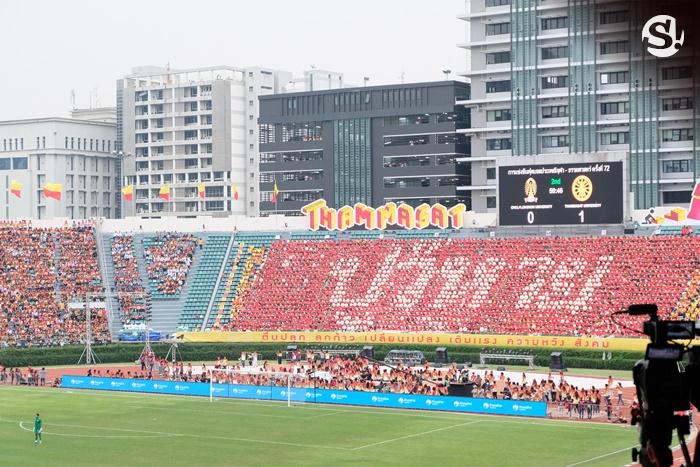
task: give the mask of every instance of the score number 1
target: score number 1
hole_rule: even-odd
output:
[[[528,211],[526,217],[528,224],[532,224],[534,221],[534,212],[532,211]],[[584,223],[585,221],[585,214],[584,210],[580,210],[578,214],[579,220],[580,218],[580,223]]]

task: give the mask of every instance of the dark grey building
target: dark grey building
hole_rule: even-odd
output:
[[[448,206],[461,202],[470,207],[469,192],[457,191],[457,186],[471,185],[469,165],[458,161],[470,155],[469,137],[456,131],[469,126],[469,110],[455,105],[456,101],[470,98],[468,84],[454,81],[435,82],[365,87],[276,95],[260,96],[260,215],[276,214],[298,215],[302,206],[322,197],[332,208],[361,202],[375,207],[390,201],[414,205],[439,202]],[[275,182],[279,191],[277,202],[272,201]]]

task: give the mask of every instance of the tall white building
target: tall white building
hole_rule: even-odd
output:
[[[460,130],[471,138],[471,157],[463,161],[471,165],[471,184],[460,188],[471,196],[471,207],[478,212],[495,212],[497,205],[497,168],[527,156],[537,163],[581,162],[623,153],[628,180],[629,208],[644,209],[667,205],[688,205],[695,181],[700,180],[700,151],[695,142],[700,134],[696,111],[698,76],[692,36],[694,30],[692,10],[698,2],[689,0],[670,2],[640,2],[635,0],[471,0],[466,3],[466,12],[458,17],[466,23],[466,42],[459,45],[471,56],[463,75],[471,82],[471,97],[459,102],[471,110],[471,128]],[[672,57],[658,58],[647,52],[641,38],[642,25],[660,12],[678,18],[678,31],[686,30],[687,42]]]
[[[116,126],[112,123],[63,118],[40,118],[0,122],[0,219],[47,219],[61,217],[80,219],[95,217],[113,218],[117,215],[118,194],[115,174],[117,159],[113,152],[116,146]],[[47,197],[43,190],[49,183],[54,190],[60,188],[60,196]]]
[[[122,185],[133,185],[133,201],[122,200],[122,216],[160,217],[165,216],[190,217],[200,215],[222,216],[235,215],[257,216],[258,212],[258,95],[278,93],[291,78],[291,74],[264,68],[240,68],[221,66],[181,70],[150,67],[137,69],[117,83],[117,127],[119,147],[122,157]],[[160,191],[165,187],[170,189],[169,200]],[[204,195],[198,192],[203,183]]]

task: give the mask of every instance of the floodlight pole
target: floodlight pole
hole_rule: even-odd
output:
[[[170,347],[167,353],[165,358],[166,362],[169,358],[174,366],[175,363],[176,365],[177,360],[177,356],[179,353],[177,340],[172,340],[170,344]],[[182,357],[180,353],[180,360],[182,360]]]

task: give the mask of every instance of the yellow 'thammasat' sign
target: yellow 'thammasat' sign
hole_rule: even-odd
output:
[[[458,229],[463,227],[463,216],[466,211],[466,205],[460,203],[448,208],[438,203],[431,205],[424,203],[414,208],[407,204],[398,204],[390,202],[376,208],[369,207],[362,203],[357,203],[353,206],[347,205],[337,209],[328,207],[325,199],[319,199],[303,207],[300,211],[308,217],[309,229],[315,231],[321,228],[329,230],[344,230],[356,226],[363,226],[369,230],[384,230],[389,225],[394,225],[407,229],[422,229],[432,226],[441,229],[451,228]]]

